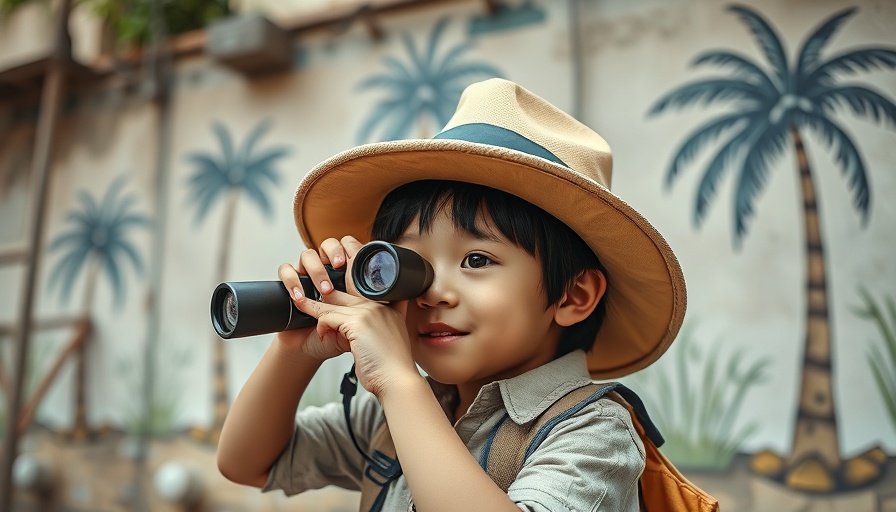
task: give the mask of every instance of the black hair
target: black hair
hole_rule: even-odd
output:
[[[540,208],[516,196],[490,187],[463,182],[434,180],[424,180],[405,184],[394,190],[383,200],[372,227],[372,239],[393,242],[401,237],[418,214],[418,229],[421,233],[430,230],[436,215],[451,202],[450,217],[456,227],[478,237],[486,236],[477,222],[478,215],[487,213],[494,225],[507,239],[539,260],[543,269],[542,284],[547,300],[546,307],[558,303],[570,285],[585,271],[598,270],[609,278],[595,253],[571,228]],[[592,314],[584,320],[564,329],[559,342],[556,358],[578,349],[590,351],[606,312],[605,300],[601,299]]]

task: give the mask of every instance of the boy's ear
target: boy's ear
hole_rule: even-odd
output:
[[[581,273],[570,285],[560,302],[554,314],[554,320],[563,327],[569,327],[587,318],[594,310],[606,291],[607,283],[605,275],[596,269]]]

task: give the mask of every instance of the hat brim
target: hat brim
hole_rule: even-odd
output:
[[[416,139],[368,144],[350,149],[323,162],[309,172],[297,189],[294,202],[294,215],[300,235],[307,247],[317,247],[327,238],[351,235],[367,243],[375,215],[386,195],[400,185],[414,181],[432,179],[461,181],[480,184],[508,192],[542,208],[572,228],[596,253],[607,270],[606,316],[588,358],[589,371],[595,379],[615,378],[635,372],[651,364],[665,352],[679,331],[685,313],[686,289],[680,265],[666,241],[643,216],[607,189],[562,165],[524,153],[495,146],[448,139]]]

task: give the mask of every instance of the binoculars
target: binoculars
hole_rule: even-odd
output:
[[[229,339],[309,327],[316,325],[316,319],[298,310],[288,292],[281,281],[247,281],[243,282],[225,282],[218,285],[213,292],[210,306],[212,325],[220,337]],[[384,242],[374,241],[364,245],[355,256],[352,268],[352,280],[357,290],[364,298],[385,302],[414,299],[424,293],[432,283],[433,269],[428,262],[412,250]],[[345,271],[327,265],[326,269],[335,289],[345,292]],[[304,296],[319,301],[320,295],[309,276],[299,276]]]

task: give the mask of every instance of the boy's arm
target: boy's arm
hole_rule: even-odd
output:
[[[221,474],[233,482],[262,488],[266,483],[269,470],[291,438],[295,424],[295,415],[300,400],[308,384],[323,361],[308,356],[292,338],[304,335],[294,331],[275,334],[270,346],[236,398],[225,420],[217,450],[217,463]]]
[[[425,379],[411,377],[402,382],[394,382],[380,393],[379,398],[385,413],[394,445],[415,504],[418,510],[429,512],[443,510],[450,511],[465,510],[516,511],[520,510],[483,470],[457,435]]]

